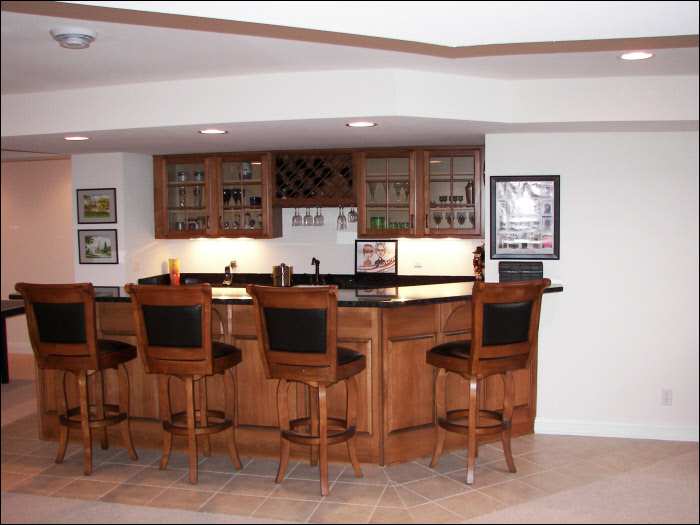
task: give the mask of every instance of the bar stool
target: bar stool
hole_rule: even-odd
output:
[[[281,457],[276,483],[283,481],[290,454],[291,443],[311,446],[311,466],[316,464],[320,452],[320,479],[322,495],[329,495],[328,466],[328,445],[346,442],[352,466],[357,477],[362,477],[356,450],[356,425],[358,400],[355,376],[367,367],[365,356],[353,350],[337,346],[337,322],[338,300],[337,286],[302,288],[271,287],[248,285],[246,289],[253,299],[259,350],[267,379],[278,379],[277,406],[280,425]],[[289,385],[296,382],[310,386],[315,398],[310,405],[310,416],[291,420],[288,403]],[[339,381],[345,382],[347,394],[346,419],[328,417],[326,390]],[[309,432],[303,434],[295,430],[301,427],[309,427]],[[328,427],[340,429],[336,433]]]
[[[62,463],[67,448],[69,429],[81,429],[84,453],[84,476],[92,473],[92,429],[100,431],[102,449],[109,449],[106,428],[120,423],[123,443],[132,461],[138,458],[131,439],[129,423],[129,383],[128,374],[124,364],[137,356],[136,347],[120,341],[97,338],[95,295],[93,285],[89,283],[67,284],[40,284],[18,283],[14,287],[24,298],[29,337],[39,368],[61,371],[61,392],[59,414],[59,450],[55,463]],[[118,369],[119,385],[119,405],[105,404],[103,384],[103,370]],[[79,406],[69,409],[66,394],[66,372],[77,376],[78,382]],[[89,376],[94,377],[94,404],[89,404]]]
[[[127,284],[125,288],[131,297],[139,351],[146,373],[159,374],[159,392],[160,414],[164,433],[163,450],[160,471],[167,467],[171,451],[173,435],[188,436],[190,483],[196,485],[198,477],[197,448],[197,437],[202,436],[204,456],[211,455],[209,435],[224,431],[229,452],[236,469],[242,469],[235,442],[234,419],[235,385],[232,368],[242,361],[242,351],[231,344],[212,341],[212,292],[210,284],[172,286]],[[207,404],[207,391],[206,376],[222,375],[224,385],[224,411],[210,410]],[[185,382],[186,398],[186,412],[172,413],[170,398],[170,380],[173,376]],[[199,384],[199,407],[195,402],[195,384]],[[209,417],[220,421],[210,423]]]
[[[510,472],[516,472],[511,449],[511,424],[514,406],[515,390],[513,371],[527,367],[537,345],[542,294],[551,283],[548,278],[535,281],[512,283],[492,283],[474,282],[472,298],[472,329],[471,340],[459,340],[438,345],[427,352],[425,362],[439,368],[435,383],[436,414],[438,419],[436,447],[430,467],[436,467],[442,451],[447,430],[467,435],[467,484],[474,484],[475,459],[478,454],[478,436],[485,435],[501,434],[506,462]],[[499,373],[504,380],[504,396],[503,409],[495,411],[479,409],[480,380]],[[451,371],[469,381],[469,400],[467,409],[446,410],[447,376]],[[466,424],[454,421],[467,418]]]

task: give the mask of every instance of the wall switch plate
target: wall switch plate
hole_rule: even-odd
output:
[[[140,264],[139,259],[135,258],[133,260],[133,271],[136,272],[140,271]]]

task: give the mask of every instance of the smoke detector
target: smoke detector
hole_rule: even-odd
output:
[[[61,47],[71,49],[83,49],[88,47],[95,39],[97,35],[97,32],[88,29],[75,27],[61,27],[50,30],[50,32],[54,39],[60,43]]]

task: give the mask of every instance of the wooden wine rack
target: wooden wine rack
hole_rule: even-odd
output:
[[[276,153],[274,166],[275,184],[275,194],[272,204],[279,207],[357,205],[354,186],[354,158],[352,152],[321,151],[305,152]]]

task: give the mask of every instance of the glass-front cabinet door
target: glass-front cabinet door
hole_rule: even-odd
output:
[[[453,237],[483,237],[481,195],[482,182],[480,149],[474,150],[433,150],[424,152],[424,227],[426,236]]]
[[[268,172],[270,161],[269,154],[247,153],[217,156],[215,160],[218,184],[214,190],[216,203],[217,215],[214,227],[214,235],[218,237],[235,237],[268,238],[281,236],[281,209],[272,209],[270,197],[271,193]]]
[[[415,234],[416,179],[415,174],[415,151],[402,150],[404,151],[379,150],[361,153],[361,181],[358,199],[358,236],[371,237],[388,237],[411,236]]]
[[[206,236],[211,234],[211,204],[210,200],[212,180],[209,157],[186,157],[156,157],[154,165],[155,219],[156,238],[186,238],[196,236]]]

